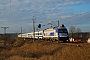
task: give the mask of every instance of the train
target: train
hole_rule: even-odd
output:
[[[42,30],[42,31],[33,32],[29,33],[19,34],[18,37],[28,38],[32,38],[45,40],[56,41],[61,41],[65,42],[69,41],[69,37],[67,28],[62,24],[62,26],[55,27]]]

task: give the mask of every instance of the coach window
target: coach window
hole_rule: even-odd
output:
[[[38,33],[34,34],[37,35],[38,35]]]
[[[42,33],[39,33],[39,35],[42,35]]]

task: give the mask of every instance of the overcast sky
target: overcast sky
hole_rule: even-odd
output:
[[[53,26],[57,25],[57,21],[59,20],[60,21],[60,25],[63,24],[69,29],[70,26],[76,26],[74,27],[79,28],[83,31],[86,32],[90,32],[90,0],[0,0],[0,27],[9,27],[7,30],[7,33],[11,33],[20,32],[21,25],[22,27],[22,31],[25,32],[29,32],[33,31],[32,21],[33,15],[35,19],[35,24],[36,26],[35,26],[37,29],[37,25],[40,23],[43,25],[46,25],[44,26],[43,27],[42,25],[41,30],[44,29],[48,28],[51,26],[46,24],[51,23],[53,24]],[[2,33],[5,31],[1,28],[0,29],[0,33]]]

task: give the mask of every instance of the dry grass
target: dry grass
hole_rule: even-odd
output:
[[[18,47],[19,44],[16,46],[13,45],[16,44],[17,41],[13,43],[11,49],[6,49],[8,48],[4,49],[1,49],[0,52],[1,59],[10,60],[89,60],[90,58],[90,44],[86,43],[74,44],[76,43],[58,43],[54,42],[42,41],[43,40],[39,41],[35,41],[33,44],[32,41],[31,41],[27,40],[29,41],[25,41],[23,42],[25,43],[21,44],[19,40],[18,44],[19,43],[22,45],[19,46]],[[24,40],[21,39],[22,42]]]

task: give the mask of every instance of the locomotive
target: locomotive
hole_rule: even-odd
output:
[[[62,26],[51,28],[53,29],[48,29],[44,30],[43,35],[44,33],[43,38],[46,39],[55,40],[60,41],[60,40],[65,42],[68,41],[69,41],[69,37],[68,32],[65,26],[63,24]]]
[[[18,37],[22,37],[21,36],[25,38],[32,38],[39,39],[39,38],[43,40],[57,41],[63,41],[64,42],[69,41],[69,37],[67,28],[62,24],[62,26],[55,27],[43,30],[42,31],[34,32],[35,35],[33,35],[33,32],[29,33],[26,33],[21,35],[20,33],[18,36]]]

